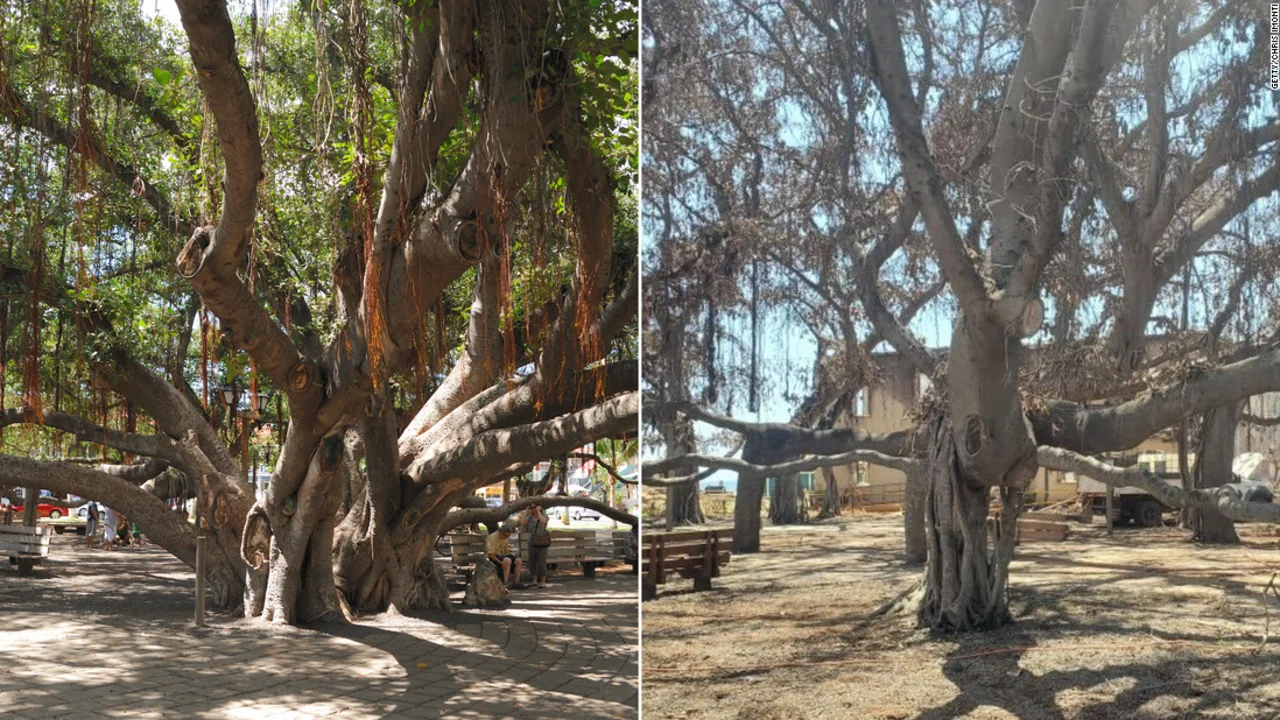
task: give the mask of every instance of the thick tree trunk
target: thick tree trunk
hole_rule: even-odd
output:
[[[927,558],[926,508],[930,486],[928,468],[922,463],[917,463],[915,467],[906,471],[906,487],[903,508],[905,548],[904,559],[907,564],[920,564],[925,562]]]
[[[819,520],[839,516],[841,508],[838,487],[833,469],[825,466],[821,471],[824,479],[825,489],[823,504],[818,516]]]
[[[790,474],[776,479],[773,487],[769,516],[770,522],[776,525],[783,525],[804,523],[808,521],[807,510],[797,474]]]
[[[700,505],[700,490],[696,481],[677,485],[669,486],[666,493],[667,513],[671,525],[694,524],[705,523],[705,518]]]
[[[1019,340],[990,313],[969,318],[962,313],[955,323],[948,365],[948,413],[931,424],[927,498],[925,503],[926,551],[925,592],[917,615],[921,626],[944,631],[966,631],[997,627],[1008,620],[1006,589],[1008,568],[1016,537],[1016,521],[1026,488],[1037,472],[1036,442],[1017,389],[1023,349]],[[991,488],[998,488],[1004,505],[993,546],[989,551],[986,524]]]
[[[345,455],[343,436],[339,435],[324,439],[313,456],[303,481],[295,494],[284,498],[274,497],[269,490],[267,501],[255,505],[246,523],[245,554],[255,566],[264,558],[269,558],[265,591],[260,609],[257,602],[246,607],[246,616],[258,615],[270,622],[293,624],[342,620],[344,616],[338,597],[332,567],[332,556],[335,515],[341,500],[342,466]]]
[[[1231,470],[1235,447],[1235,433],[1239,420],[1240,404],[1216,407],[1205,414],[1195,468],[1196,487],[1203,488],[1217,487],[1232,481]],[[1199,542],[1218,544],[1237,544],[1239,540],[1233,522],[1216,510],[1206,508],[1192,511],[1191,515],[1193,538]]]
[[[733,553],[757,553],[760,547],[761,509],[765,485],[765,477],[746,473],[739,473],[735,501],[733,547]]]
[[[928,556],[924,579],[924,591],[918,611],[919,625],[935,630],[962,632],[996,627],[1008,621],[1007,576],[1016,537],[1016,519],[1022,503],[1022,490],[1000,488],[1003,505],[1002,515],[996,524],[994,545],[989,548],[987,522],[990,491],[988,486],[966,479],[961,471],[949,422],[937,421],[934,428],[928,473],[928,488],[925,509]]]
[[[1182,489],[1189,490],[1194,488],[1195,481],[1190,467],[1188,455],[1188,445],[1189,437],[1187,420],[1182,420],[1178,427],[1177,442],[1179,478]],[[1189,508],[1179,508],[1177,524],[1181,529],[1191,529],[1191,517]]]

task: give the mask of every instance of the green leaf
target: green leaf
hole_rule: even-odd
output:
[[[171,73],[169,71],[162,68],[157,68],[152,71],[153,78],[159,85],[164,86],[168,85],[172,77]]]

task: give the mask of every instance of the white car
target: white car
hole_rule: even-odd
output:
[[[604,517],[599,512],[591,508],[579,507],[569,508],[571,520],[581,520],[585,519],[594,520],[600,520]],[[562,506],[550,508],[546,511],[549,517],[558,518],[563,518],[566,508]]]

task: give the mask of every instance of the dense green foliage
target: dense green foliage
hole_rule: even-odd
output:
[[[216,392],[225,382],[272,391],[244,354],[219,342],[215,320],[173,265],[189,229],[174,229],[143,194],[154,188],[180,218],[203,224],[217,219],[222,171],[217,142],[180,29],[140,9],[134,0],[0,3],[0,126],[0,351],[4,408],[27,404],[68,412],[123,429],[131,412],[122,399],[94,386],[94,365],[117,347],[191,390],[221,427],[226,425]],[[345,2],[233,6],[240,59],[257,100],[265,164],[252,250],[242,273],[259,300],[286,326],[329,342],[339,327],[337,263],[343,252],[361,251],[353,217],[357,163],[351,31]],[[634,5],[606,0],[578,0],[555,5],[550,22],[568,29],[547,34],[574,42],[529,61],[530,78],[556,57],[569,57],[574,74],[569,100],[580,104],[593,144],[607,157],[615,197],[614,277],[625,278],[637,254],[637,17]],[[522,192],[510,249],[510,291],[504,299],[503,323],[526,323],[530,312],[560,294],[573,272],[575,235],[561,168],[545,153]],[[406,50],[405,16],[391,3],[377,3],[366,9],[369,59],[363,78],[372,98],[366,139],[375,199],[393,140],[399,80]],[[476,274],[474,268],[449,287],[438,307],[425,308],[419,365],[393,378],[396,406],[410,412],[425,400],[459,351]],[[465,162],[479,121],[479,93],[472,83],[461,125],[444,147],[426,199],[449,187]],[[85,458],[101,450],[30,426],[4,433],[3,451],[50,457]],[[636,357],[634,327],[620,335],[614,356]],[[287,418],[287,405],[276,393],[265,420]],[[265,449],[279,434],[264,433],[256,440]],[[305,303],[311,318],[296,312]]]

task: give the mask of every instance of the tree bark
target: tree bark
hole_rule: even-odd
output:
[[[918,610],[919,625],[933,630],[960,632],[993,628],[1008,622],[1007,577],[1016,538],[1016,520],[1022,504],[1022,490],[999,488],[1003,504],[1002,514],[995,526],[996,537],[992,548],[988,547],[987,517],[990,489],[986,484],[974,482],[963,475],[948,420],[935,421],[930,451],[929,484],[925,509],[928,552],[924,581],[924,592]]]
[[[923,564],[927,559],[926,509],[929,493],[929,474],[922,462],[906,469],[906,484],[903,508],[904,530],[904,561],[908,564]]]
[[[342,465],[346,454],[343,436],[326,437],[312,457],[306,475],[294,495],[273,500],[269,493],[267,502],[255,504],[245,525],[245,557],[269,558],[265,594],[260,612],[262,619],[272,622],[292,624],[339,620],[343,619],[332,570],[332,552],[335,516],[341,499]],[[245,612],[251,616],[259,609],[251,606]]]
[[[666,501],[670,525],[697,524],[705,523],[705,517],[700,506],[700,488],[697,482],[668,486]]]
[[[821,471],[824,479],[825,489],[823,504],[818,516],[820,520],[839,516],[841,510],[838,486],[834,472],[831,467],[823,467]]]
[[[798,474],[792,473],[776,478],[771,496],[770,517],[770,522],[776,525],[798,524],[807,522],[808,518]]]
[[[1235,447],[1235,433],[1239,420],[1241,405],[1237,403],[1213,408],[1204,415],[1199,450],[1195,464],[1196,488],[1203,489],[1218,487],[1232,481],[1231,470]],[[1199,508],[1191,513],[1193,537],[1196,541],[1213,544],[1236,544],[1240,541],[1232,522],[1214,508]]]
[[[735,499],[734,519],[733,552],[741,554],[760,552],[761,509],[765,485],[765,477],[753,473],[741,472],[738,476],[737,491]]]

